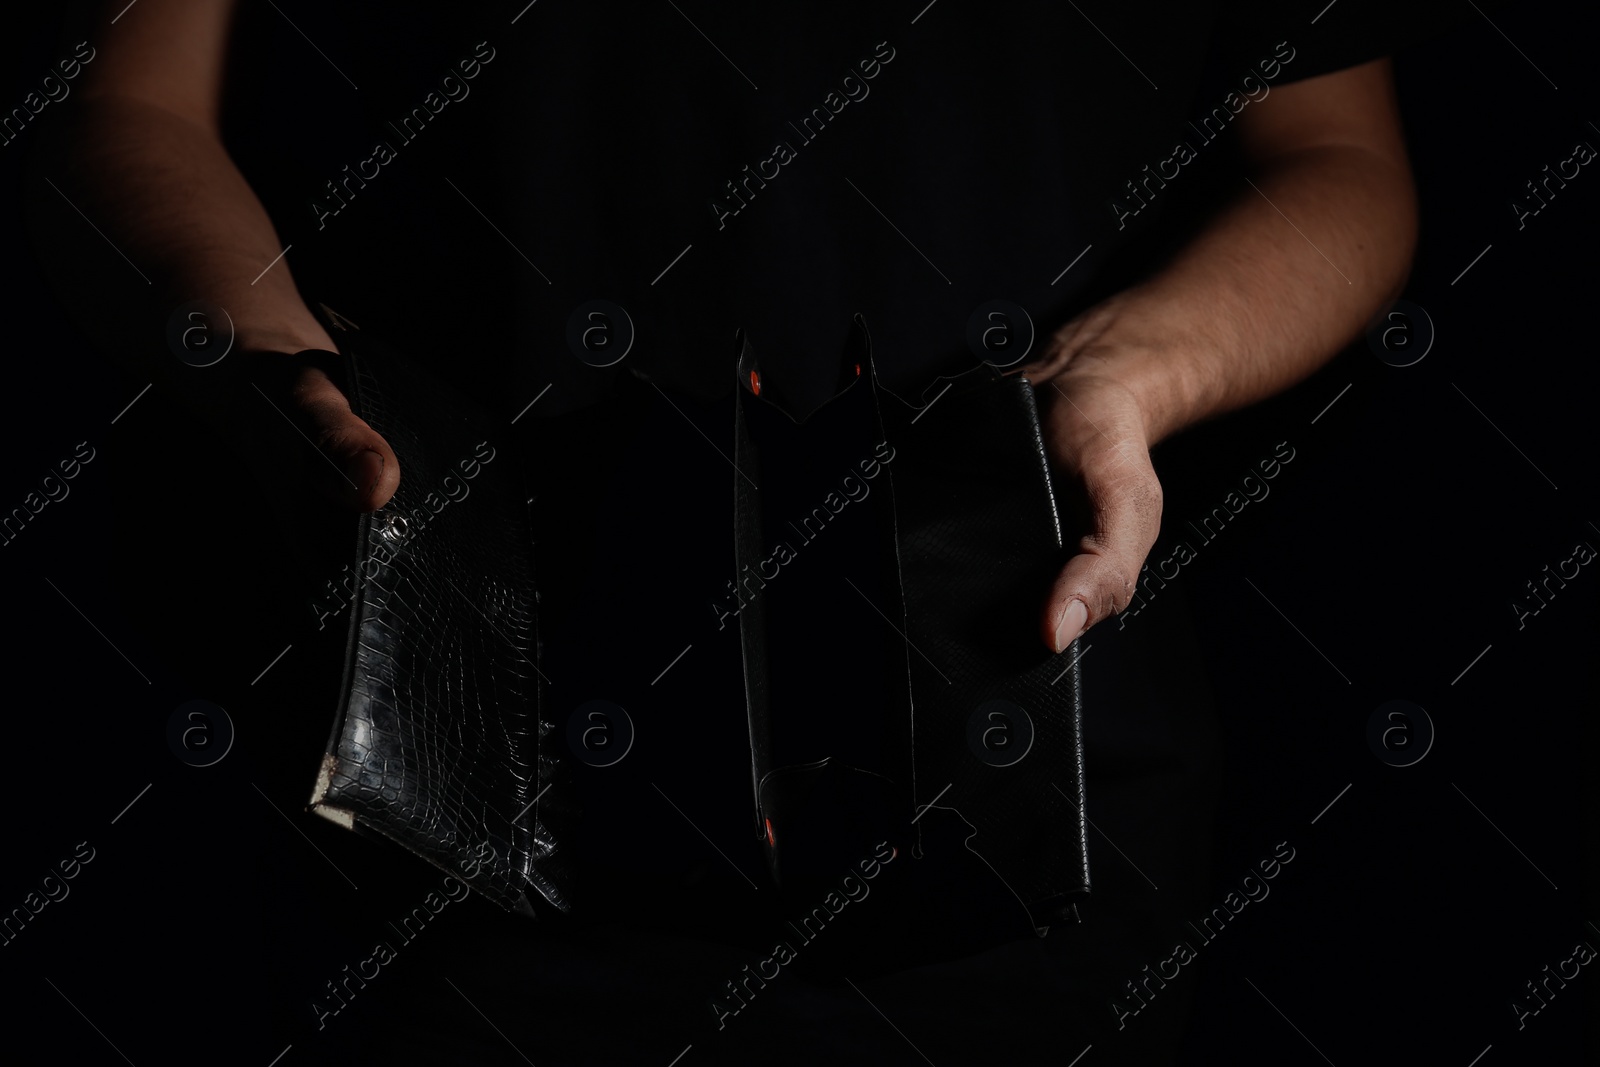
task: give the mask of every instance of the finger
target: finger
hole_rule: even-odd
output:
[[[322,461],[313,479],[320,491],[337,501],[363,511],[377,510],[390,500],[400,484],[399,460],[386,440],[352,411],[347,399],[325,373],[315,368],[304,371],[293,392],[292,402],[308,436],[321,453]]]
[[[1122,456],[1107,451],[1084,471],[1084,480],[1094,528],[1078,544],[1078,553],[1069,560],[1054,582],[1042,619],[1044,641],[1053,651],[1060,652],[1090,627],[1124,610],[1133,599],[1140,570],[1159,532],[1163,493],[1146,454],[1128,448]]]

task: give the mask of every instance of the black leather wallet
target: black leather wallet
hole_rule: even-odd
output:
[[[834,399],[810,413],[785,409],[785,398],[761,381],[758,353],[741,337],[737,368],[736,465],[752,478],[736,478],[736,573],[770,573],[769,543],[808,535],[773,513],[768,453],[816,454],[842,433],[829,411],[853,403],[871,413],[880,466],[877,549],[883,556],[876,593],[842,591],[847,610],[887,624],[882,646],[896,682],[883,697],[889,720],[875,766],[834,759],[789,762],[773,706],[801,669],[774,678],[769,633],[780,606],[752,593],[741,616],[757,833],[765,842],[770,869],[779,882],[797,863],[821,875],[848,850],[828,847],[844,813],[911,835],[919,853],[928,813],[943,810],[960,825],[966,848],[981,858],[1042,927],[1067,915],[1074,897],[1089,890],[1079,642],[1054,656],[1039,643],[1034,620],[1066,552],[1031,383],[984,366],[931,386],[923,404],[908,403],[884,388],[876,375],[865,321],[857,315]],[[790,713],[826,715],[820,700]]]
[[[413,361],[330,312],[324,321],[341,348],[345,390],[354,411],[387,439],[402,465],[400,489],[381,510],[361,516],[355,548],[358,582],[352,605],[340,700],[309,806],[337,824],[389,837],[505,907],[532,913],[534,903],[567,911],[571,881],[562,831],[575,815],[560,783],[569,770],[546,714],[539,655],[533,542],[527,500],[519,473],[488,437],[492,421]]]
[[[857,857],[851,835],[886,833],[919,849],[934,812],[961,824],[965,847],[1001,879],[1039,927],[1058,919],[1088,884],[1078,646],[1052,656],[1038,643],[1033,621],[1064,550],[1031,384],[985,367],[935,386],[927,403],[911,405],[879,386],[864,322],[859,317],[834,401],[797,418],[770,384],[764,394],[755,354],[741,338],[733,414],[735,598],[744,668],[755,821],[775,881],[793,885]],[[400,489],[385,507],[359,520],[357,575],[338,712],[311,798],[311,809],[341,825],[391,838],[509,909],[569,911],[575,878],[569,854],[576,820],[568,757],[547,711],[540,665],[532,530],[523,480],[486,434],[491,420],[408,358],[330,313],[326,321],[344,356],[336,362],[353,408],[394,447],[403,471]],[[776,578],[764,597],[760,577],[788,564],[771,556],[782,457],[816,457],[846,441],[844,455],[877,442],[840,486],[789,536],[817,575],[837,580],[842,632],[872,651],[855,704],[881,722],[867,740],[835,733],[821,743],[831,755],[807,760],[819,739],[794,727],[804,715],[773,713],[808,660],[776,656],[769,637],[809,578]],[[846,586],[848,568],[833,568],[859,547],[878,558]],[[853,532],[831,529],[858,491]],[[754,478],[773,472],[763,501]],[[861,479],[878,479],[871,507]]]

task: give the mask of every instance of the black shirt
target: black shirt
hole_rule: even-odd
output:
[[[1022,306],[1042,333],[1147,269],[1203,203],[1234,118],[1284,84],[1382,54],[1399,28],[1347,0],[1324,13],[1256,3],[1117,5],[1007,4],[731,4],[465,3],[443,14],[416,0],[386,5],[383,22],[287,4],[283,9],[329,56],[325,62],[268,10],[249,31],[282,37],[281,46],[253,51],[272,71],[235,78],[271,114],[298,113],[296,136],[274,141],[252,170],[294,248],[301,279],[381,311],[407,337],[459,349],[450,362],[511,365],[514,397],[554,381],[543,415],[591,401],[631,368],[703,397],[727,390],[735,328],[748,330],[766,373],[814,405],[829,396],[854,311],[865,315],[886,384],[914,396],[937,375],[971,367],[966,323],[981,303],[1000,298]],[[574,308],[597,297],[625,307],[638,336],[625,362],[601,372],[572,359],[565,333]],[[296,68],[298,87],[282,87],[284,66]]]

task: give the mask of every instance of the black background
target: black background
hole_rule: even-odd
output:
[[[1172,442],[1157,456],[1168,486],[1167,520],[1154,560],[1281,440],[1296,450],[1266,501],[1251,505],[1178,579],[1198,620],[1225,730],[1226,765],[1213,871],[1216,902],[1281,840],[1293,844],[1297,859],[1202,955],[1188,1062],[1323,1063],[1285,1016],[1334,1063],[1393,1062],[1494,1063],[1578,1062],[1584,1021],[1598,1018],[1590,969],[1519,1032],[1509,1002],[1582,939],[1598,945],[1594,823],[1596,575],[1591,564],[1521,630],[1511,606],[1526,582],[1600,536],[1594,444],[1593,242],[1600,182],[1587,168],[1520,232],[1509,204],[1524,182],[1599,136],[1587,22],[1555,4],[1489,8],[1502,34],[1468,5],[1465,16],[1398,57],[1399,84],[1422,203],[1422,239],[1406,298],[1428,310],[1438,336],[1422,363],[1396,369],[1359,344],[1289,393]],[[286,818],[357,879],[370,845],[287,804],[304,775],[283,769],[271,721],[307,711],[283,672],[250,682],[288,644],[290,658],[327,646],[295,602],[250,593],[277,565],[252,548],[272,522],[270,501],[219,502],[198,525],[174,502],[244,473],[154,390],[111,424],[145,384],[114,370],[67,321],[33,266],[15,193],[24,140],[0,150],[8,378],[0,434],[0,506],[11,508],[81,440],[98,456],[0,555],[7,618],[6,840],[0,907],[10,909],[81,840],[97,849],[64,901],[50,905],[0,953],[11,1041],[68,1063],[120,1062],[86,1018],[133,1062],[268,1063],[283,1047],[255,961],[265,956],[256,911],[348,906],[340,876],[282,891],[264,881],[259,860],[276,850],[308,847]],[[200,696],[229,708],[240,735],[227,760],[210,770],[185,767],[166,749],[165,722],[178,703]],[[1408,769],[1383,765],[1365,741],[1370,712],[1392,698],[1421,704],[1438,733],[1428,757]],[[21,99],[60,50],[46,16],[8,15],[4,99]],[[240,614],[278,613],[282,640],[244,648],[227,636],[272,629]],[[1108,812],[1098,820],[1110,840],[1138,834]],[[425,870],[394,898],[409,900],[431,883]],[[1094,863],[1125,863],[1096,836]],[[638,654],[665,663],[668,634]],[[1160,884],[1159,859],[1140,866]]]

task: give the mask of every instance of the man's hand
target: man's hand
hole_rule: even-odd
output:
[[[309,486],[337,504],[363,511],[380,509],[393,495],[401,481],[398,461],[387,441],[351,410],[348,399],[322,369],[303,365],[293,353],[271,352],[244,356],[257,368],[267,369],[275,359],[284,361],[286,373],[251,375],[255,380],[238,389],[216,428],[243,453],[254,474],[272,498],[286,501]]]
[[[1065,323],[1043,347],[1039,357],[1019,370],[1036,388],[1048,456],[1053,465],[1081,487],[1090,510],[1090,527],[1053,586],[1041,620],[1043,641],[1058,653],[1092,625],[1123,611],[1132,600],[1143,562],[1159,534],[1163,494],[1149,455],[1159,427],[1124,367],[1136,351],[1156,346],[1174,350],[1181,342],[1167,334],[1140,336],[1139,325],[1125,322],[1123,309],[1140,304],[1136,289],[1112,298]]]
[[[262,205],[224,147],[219,126],[226,59],[236,0],[146,0],[132,8],[121,0],[96,2],[85,31],[95,33],[100,52],[47,128],[30,163],[30,219],[41,259],[82,326],[135,375],[158,382],[210,426],[211,438],[254,472],[278,514],[310,486],[346,506],[371,511],[387,502],[399,484],[398,460],[386,442],[351,410],[348,402],[328,375],[293,358],[305,350],[334,351],[334,342],[300,298],[285,248]],[[185,368],[162,343],[171,309],[197,299],[225,308],[235,330],[234,350],[217,367]],[[146,284],[130,281],[133,261]]]
[[[1067,370],[1038,382],[1047,451],[1053,463],[1080,483],[1092,512],[1092,526],[1078,544],[1078,551],[1056,579],[1042,620],[1044,641],[1055,651],[1063,650],[1089,626],[1123,610],[1134,596],[1140,569],[1159,532],[1163,494],[1151,462],[1144,414],[1135,395],[1115,378],[1098,373],[1092,365],[1080,370]]]
[[[1150,447],[1186,426],[1270,396],[1302,379],[1360,334],[1368,320],[1400,293],[1416,240],[1416,209],[1388,59],[1277,88],[1239,115],[1238,134],[1252,182],[1161,270],[1139,285],[1082,313],[1055,333],[1032,362],[1017,371],[1037,386],[1050,456],[1058,469],[1081,482],[1091,511],[1090,529],[1054,584],[1041,621],[1045,643],[1058,653],[1083,631],[1125,609],[1135,594],[1138,575],[1159,533],[1162,493],[1150,461]]]

